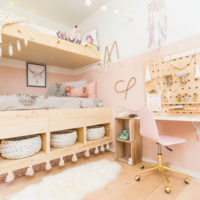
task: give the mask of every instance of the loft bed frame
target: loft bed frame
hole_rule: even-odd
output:
[[[111,133],[112,111],[110,107],[104,107],[100,108],[65,109],[33,110],[7,111],[0,111],[0,140],[17,137],[40,134],[42,137],[42,150],[38,153],[27,158],[15,160],[11,160],[0,158],[0,176],[6,174],[11,171],[14,172],[32,165],[32,166],[63,157],[78,153],[107,144],[112,143]],[[20,60],[29,61],[68,68],[75,69],[100,61],[100,52],[74,43],[69,42],[47,34],[39,32],[30,28],[22,26],[18,24],[11,24],[3,27],[2,34],[3,43],[7,43],[19,40],[22,42],[26,37],[29,42],[27,47],[20,52],[14,51],[12,58]],[[73,146],[65,148],[51,148],[50,143],[50,137],[52,132],[66,130],[69,129],[76,129],[78,134],[77,142]],[[87,127],[94,125],[103,125],[105,128],[105,137],[99,140],[93,141],[87,141]],[[10,58],[8,51],[3,49],[3,57]]]
[[[100,108],[93,108],[71,109],[60,109],[38,110],[9,111],[0,111],[0,140],[5,139],[23,136],[34,135],[41,134],[42,138],[42,150],[38,153],[32,156],[23,159],[11,160],[5,159],[0,156],[0,175],[6,174],[10,171],[16,171],[20,169],[25,168],[31,165],[35,165],[56,159],[62,157],[68,156],[73,154],[82,152],[103,145],[108,144],[112,142],[111,131],[112,111],[110,107],[104,107]],[[67,130],[68,129],[76,129],[78,137],[77,136],[77,141],[73,146],[64,148],[51,148],[50,143],[50,137],[52,132],[63,130]],[[87,141],[87,127],[94,125],[103,125],[105,128],[105,136],[101,139],[93,141]]]
[[[11,24],[5,25],[2,29],[2,37],[3,43],[8,43],[8,44],[12,41],[20,40],[21,44],[26,37],[29,42],[26,48],[19,52],[16,49],[12,57],[14,59],[34,62],[43,64],[63,67],[71,69],[76,69],[100,61],[100,52],[90,48],[58,38],[59,37],[49,35],[35,30],[31,28],[19,25],[20,24]],[[10,58],[7,47],[2,46],[3,50],[3,57]],[[4,50],[5,47],[5,52]]]

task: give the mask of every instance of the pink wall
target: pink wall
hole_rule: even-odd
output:
[[[143,68],[143,62],[154,58],[173,53],[186,50],[186,49],[199,48],[200,46],[200,34],[191,38],[168,45],[164,47],[159,50],[154,50],[148,51],[139,55],[131,57],[122,61],[122,63],[125,67],[122,66],[118,63],[114,63],[109,66],[109,68],[101,73],[99,73],[95,70],[87,72],[82,74],[77,77],[78,79],[85,78],[89,81],[97,80],[98,84],[98,96],[104,101],[105,105],[112,106],[115,114],[118,105],[126,105],[131,108],[136,109],[143,105],[144,105],[144,91]],[[194,129],[191,123],[181,122],[158,122],[159,129],[165,134],[186,138],[188,143],[172,146],[175,151],[171,152],[164,150],[165,157],[167,161],[171,162],[172,165],[179,167],[196,171],[200,172],[200,160],[198,157],[200,154],[200,141],[196,141],[196,134]],[[116,94],[114,91],[114,83],[118,80],[124,80],[127,82],[131,76],[136,77],[137,81],[135,87],[129,91],[128,97],[126,103],[124,100],[122,94]],[[156,160],[157,147],[155,143],[144,138],[143,139],[143,157]]]
[[[47,87],[45,88],[31,87],[27,87],[26,84],[26,71],[27,70],[18,68],[10,67],[6,67],[0,66],[0,94],[12,94],[21,93],[38,94],[42,95],[45,94],[48,89],[49,86],[53,83],[58,82],[58,83],[66,81],[71,81],[75,79],[75,77],[70,75],[66,75],[62,74],[47,72]]]

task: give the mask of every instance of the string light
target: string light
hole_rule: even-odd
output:
[[[114,14],[116,17],[119,13],[119,10],[117,9],[114,10]]]
[[[102,12],[106,12],[107,10],[107,6],[103,5],[102,7],[101,5],[100,11]]]
[[[85,0],[85,6],[87,7],[91,7],[92,5],[92,1],[90,0]]]

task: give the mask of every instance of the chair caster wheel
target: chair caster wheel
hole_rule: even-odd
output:
[[[165,188],[165,192],[168,193],[172,192],[171,191],[171,187],[167,186]]]
[[[135,178],[137,182],[138,181],[139,183],[140,179],[140,176],[138,174]]]
[[[144,169],[144,165],[142,165],[141,164],[140,169]]]
[[[189,178],[185,178],[184,180],[186,184],[189,184],[190,183],[190,179]]]

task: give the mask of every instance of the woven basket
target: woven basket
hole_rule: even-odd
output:
[[[60,148],[72,146],[76,141],[77,139],[77,131],[73,130],[69,130],[60,132],[52,133],[51,136],[51,146],[56,148]]]
[[[39,135],[33,135],[35,136],[30,136],[14,138],[10,139],[2,140],[0,150],[1,156],[8,159],[19,159],[28,157],[40,151],[42,145],[41,136]]]
[[[87,139],[90,140],[97,140],[103,138],[105,134],[105,127],[103,126],[95,126],[87,128]]]

